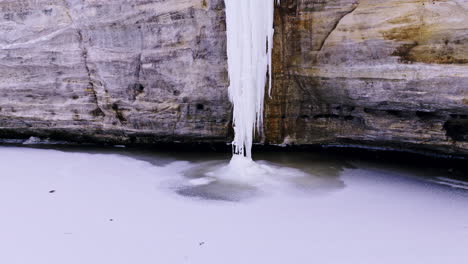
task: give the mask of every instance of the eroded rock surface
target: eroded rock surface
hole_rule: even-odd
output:
[[[278,144],[355,144],[405,149],[436,150],[448,153],[468,153],[468,2],[463,0],[424,1],[420,0],[401,1],[397,0],[330,0],[326,1],[304,0],[284,0],[276,15],[276,27],[274,65],[274,85],[272,97],[267,104],[266,142]]]
[[[225,40],[225,17],[223,0],[25,0],[0,0],[0,7],[0,136],[9,137],[30,135],[83,141],[144,142],[177,141],[226,141],[231,107],[227,99],[227,83]]]

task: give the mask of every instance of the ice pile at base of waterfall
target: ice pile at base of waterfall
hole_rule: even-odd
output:
[[[298,169],[290,168],[264,161],[260,161],[256,162],[249,158],[238,155],[234,155],[228,164],[220,164],[213,166],[207,165],[207,170],[199,174],[197,178],[190,180],[191,185],[204,185],[216,182],[243,185],[255,187],[273,187],[277,185],[283,185],[296,179],[311,177],[311,175]]]

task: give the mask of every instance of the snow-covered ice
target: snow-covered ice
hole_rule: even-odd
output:
[[[404,263],[465,263],[468,259],[468,193],[464,191],[413,178],[410,172],[362,166],[352,168],[324,160],[319,162],[309,158],[300,166],[294,164],[297,156],[290,160],[277,160],[267,168],[286,165],[309,175],[274,180],[272,185],[267,174],[263,184],[243,183],[239,185],[222,182],[202,182],[195,186],[189,182],[213,170],[205,168],[212,166],[218,168],[227,165],[226,161],[196,161],[189,158],[142,155],[116,155],[126,149],[113,149],[104,154],[11,147],[0,147],[0,252],[0,263],[17,264],[85,264],[224,263],[318,263],[323,264]]]

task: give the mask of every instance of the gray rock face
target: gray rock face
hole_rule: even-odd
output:
[[[91,141],[121,143],[190,142],[230,142],[231,107],[227,95],[228,79],[227,72],[224,1],[219,0],[0,0],[0,137],[48,137],[78,141]],[[282,0],[275,16],[274,80],[273,97],[266,102],[264,142],[275,144],[352,144],[468,154],[468,2],[463,0],[325,0]]]
[[[23,135],[48,136],[83,141],[148,142],[173,141],[227,141],[230,107],[227,97],[227,73],[225,43],[225,17],[223,0],[32,0],[28,1],[0,0],[0,116],[0,133],[5,137]]]
[[[266,141],[271,143],[308,144],[356,144],[404,149],[435,150],[447,153],[468,154],[468,2],[461,0],[440,1],[356,0],[302,1],[285,0],[277,10],[276,21],[276,39],[273,98],[267,103]]]

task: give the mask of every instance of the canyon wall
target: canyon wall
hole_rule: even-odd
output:
[[[468,2],[463,0],[424,1],[420,0],[330,0],[326,1],[308,0],[283,0],[276,14],[276,26],[274,65],[274,85],[272,96],[267,103],[266,142],[278,144],[318,144],[359,145],[402,149],[435,150],[447,153],[468,153]]]
[[[228,86],[224,2],[218,0],[0,0],[0,138],[24,138],[35,136],[83,142],[133,143],[188,142],[231,142],[231,108],[227,94]],[[468,154],[468,2],[461,0],[282,0],[275,13],[275,36],[272,96],[266,100],[265,135],[257,140],[268,144],[311,145],[315,144],[354,145],[447,153]]]
[[[224,4],[223,0],[10,0],[0,0],[0,116],[0,137],[26,137],[30,136],[49,137],[77,141],[90,141],[124,143],[135,143],[177,141],[226,141],[231,107],[227,99],[226,45]]]

